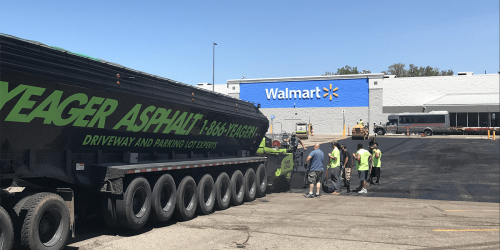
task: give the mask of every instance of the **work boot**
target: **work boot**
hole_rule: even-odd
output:
[[[350,193],[351,192],[350,187],[350,183],[348,180],[346,184],[347,189],[347,193]]]

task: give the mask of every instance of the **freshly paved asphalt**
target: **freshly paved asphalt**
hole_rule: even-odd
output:
[[[428,137],[424,138],[386,137],[377,137],[379,148],[382,152],[381,185],[372,185],[368,187],[368,193],[363,196],[421,199],[460,201],[500,202],[500,187],[499,183],[500,175],[500,140],[495,141],[483,139],[448,139]],[[308,189],[303,189],[303,172],[298,172],[294,177],[292,183],[292,193],[306,193]],[[357,144],[361,142],[366,150],[368,146],[368,140],[353,140],[349,138],[337,141],[341,144],[346,144],[347,148],[351,153],[356,152]],[[324,167],[328,164],[327,154],[333,150],[329,143],[320,144],[320,148],[325,154]],[[353,171],[351,185],[355,188],[359,186],[357,171]],[[346,193],[344,188],[340,195],[358,196],[356,192]],[[307,147],[305,157],[312,151],[314,147]]]

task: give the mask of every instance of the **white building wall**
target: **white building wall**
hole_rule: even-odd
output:
[[[430,102],[447,94],[454,93],[498,93],[500,89],[499,86],[500,81],[499,74],[490,74],[486,75],[444,76],[421,77],[384,78],[382,86],[384,91],[383,106],[421,106],[426,103]]]
[[[345,120],[346,136],[348,127],[351,128],[361,119],[366,123],[368,118],[368,107],[348,107],[344,108],[338,107],[333,108],[329,107],[327,108],[321,107],[323,108],[273,108],[261,109],[261,112],[270,119],[272,114],[276,118],[272,121],[273,125],[273,133],[280,133],[285,132],[290,133],[295,131],[295,123],[302,122],[311,123],[313,126],[313,132],[319,134],[342,134],[343,128],[343,117],[342,110],[345,110]]]
[[[227,95],[230,94],[227,92],[229,92],[226,84],[217,84],[214,89],[215,91],[215,92]],[[207,90],[212,91],[213,89],[213,85],[209,83],[201,83],[197,84],[197,87]]]

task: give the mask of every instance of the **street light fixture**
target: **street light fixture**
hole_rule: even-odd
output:
[[[213,92],[215,92],[214,87],[214,71],[215,55],[215,45],[217,45],[214,41],[213,46],[213,79],[212,83],[213,87]]]

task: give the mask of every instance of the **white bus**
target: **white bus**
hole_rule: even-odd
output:
[[[387,133],[397,133],[395,134],[405,133],[409,130],[410,133],[425,133],[425,135],[430,136],[436,133],[450,133],[450,122],[449,113],[446,111],[432,111],[428,113],[406,113],[392,114],[388,116],[388,122],[384,125],[375,125],[374,129],[374,133],[379,135],[383,135]]]

